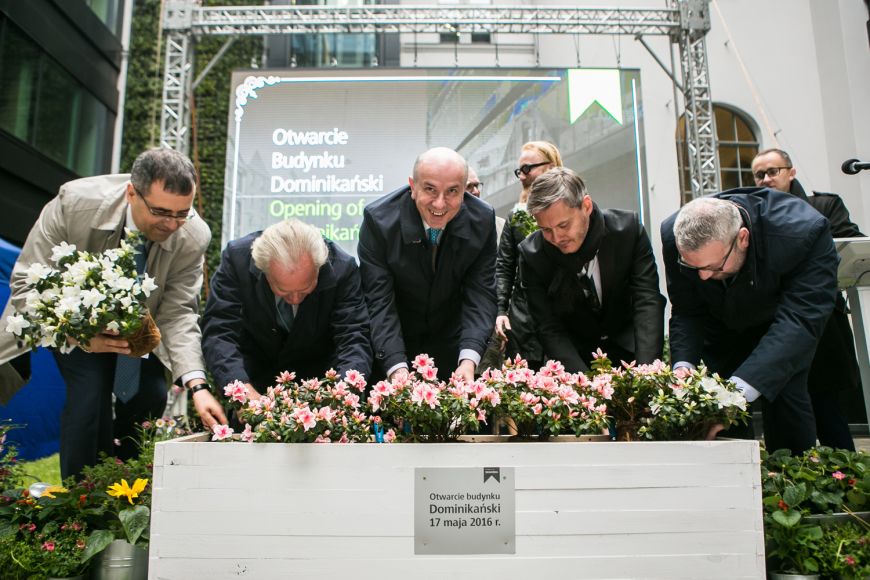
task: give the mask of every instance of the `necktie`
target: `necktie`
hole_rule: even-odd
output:
[[[142,359],[119,354],[116,361],[113,390],[116,396],[121,402],[126,403],[135,396],[139,389]],[[134,258],[138,275],[142,275],[145,270],[145,265],[150,244],[143,241],[135,247],[136,253]]]
[[[279,324],[288,334],[291,331],[294,320],[293,306],[282,299],[277,302],[277,316]]]
[[[584,271],[577,274],[578,281],[585,300],[588,306],[595,312],[600,311],[601,305],[595,286],[594,280],[591,275],[587,275],[587,270],[584,269]]]
[[[436,269],[436,265],[438,245],[439,238],[442,231],[442,229],[432,228],[428,228],[428,238],[431,248],[431,266],[434,273]]]

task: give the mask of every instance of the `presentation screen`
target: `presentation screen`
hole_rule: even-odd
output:
[[[617,69],[317,69],[234,71],[229,121],[222,244],[291,216],[319,227],[324,234],[355,256],[364,205],[407,184],[416,155],[434,146],[447,146],[463,155],[483,183],[482,196],[504,218],[517,201],[521,188],[514,173],[522,144],[539,139],[557,144],[565,164],[585,179],[591,196],[601,206],[636,210],[646,219],[646,193],[643,165],[642,112],[639,70]]]

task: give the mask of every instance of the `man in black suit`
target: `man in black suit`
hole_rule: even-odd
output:
[[[203,319],[203,351],[208,367],[220,388],[237,379],[257,391],[273,384],[278,373],[286,370],[295,372],[298,378],[322,377],[331,367],[341,373],[354,369],[368,376],[371,368],[368,313],[362,294],[358,268],[354,259],[332,242],[324,239],[318,229],[294,219],[289,219],[229,243],[223,253],[220,266],[213,277]]]
[[[693,200],[661,225],[661,231],[669,294],[671,302],[670,343],[674,367],[697,365],[702,359],[711,370],[732,379],[750,403],[759,399],[764,421],[764,435],[768,451],[787,447],[797,454],[815,445],[816,431],[812,407],[807,389],[807,377],[816,346],[835,303],[838,259],[827,220],[803,201],[773,189],[741,188]]]
[[[834,309],[819,342],[808,377],[808,388],[814,411],[818,439],[821,444],[836,448],[855,450],[847,419],[842,409],[839,397],[849,395],[853,396],[860,391],[860,374],[851,326],[848,318],[846,302],[842,293],[838,293]],[[832,236],[838,238],[863,236],[857,225],[852,222],[848,210],[840,197],[834,194],[813,191],[809,197],[795,176],[796,172],[790,156],[784,151],[777,149],[769,149],[759,153],[752,161],[752,171],[756,185],[784,191],[808,203],[829,220]]]
[[[636,213],[623,210],[601,210],[591,199],[581,178],[570,169],[559,167],[550,170],[537,178],[530,191],[527,208],[540,228],[520,244],[521,280],[547,358],[558,360],[571,372],[587,371],[592,352],[601,347],[617,364],[620,360],[650,363],[662,356],[664,299],[659,290],[657,270],[648,236]]]
[[[433,148],[417,157],[409,185],[387,195],[365,208],[358,249],[362,278],[372,322],[372,339],[375,357],[383,373],[392,378],[407,372],[408,359],[423,352],[434,357],[442,379],[447,379],[454,370],[470,382],[494,325],[496,310],[494,266],[496,250],[495,220],[493,208],[466,192],[467,168],[465,160],[454,151],[446,148]]]

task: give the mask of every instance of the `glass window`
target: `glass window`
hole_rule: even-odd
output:
[[[124,9],[124,0],[85,0],[85,4],[90,8],[116,37],[119,37],[121,33],[122,17]]]
[[[108,149],[111,145],[107,130],[115,117],[102,103],[18,28],[6,21],[0,49],[0,128],[68,168],[83,176],[98,174],[107,169]]]
[[[724,190],[755,185],[751,172],[751,162],[759,150],[759,144],[752,127],[751,120],[740,113],[726,106],[714,104],[713,108],[716,122],[717,146],[720,168],[721,188]],[[676,141],[682,199],[683,203],[689,202],[692,198],[689,170],[689,155],[686,140],[685,116],[681,116],[678,124]]]

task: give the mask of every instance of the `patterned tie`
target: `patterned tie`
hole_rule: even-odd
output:
[[[279,324],[288,334],[291,331],[294,320],[293,306],[282,299],[277,302],[277,315]]]
[[[442,229],[433,228],[429,228],[428,233],[429,243],[433,246],[437,246]]]
[[[118,399],[124,403],[128,402],[137,394],[140,385],[141,367],[142,359],[119,354],[116,361],[113,391]],[[143,241],[135,247],[136,253],[134,257],[137,273],[140,277],[144,272],[147,253],[151,244]]]

